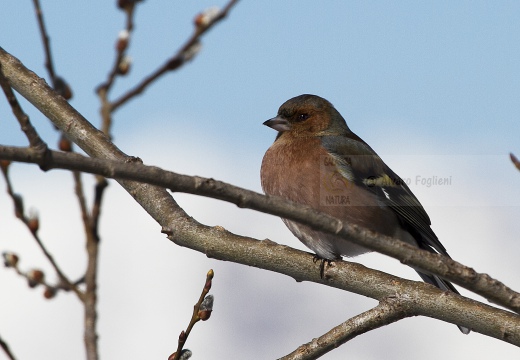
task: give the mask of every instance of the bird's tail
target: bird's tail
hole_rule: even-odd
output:
[[[423,280],[425,282],[433,285],[444,291],[450,291],[460,295],[460,294],[451,283],[435,275],[427,274],[420,272],[416,270],[417,272]],[[460,330],[463,334],[469,334],[470,330],[470,329],[465,327],[459,326],[457,325]]]

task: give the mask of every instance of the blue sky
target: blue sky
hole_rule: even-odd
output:
[[[226,19],[203,38],[201,54],[179,71],[168,75],[114,114],[114,142],[126,153],[142,157],[146,163],[188,174],[210,176],[260,192],[259,171],[262,156],[276,134],[262,125],[286,99],[307,92],[329,99],[346,119],[351,129],[369,143],[402,178],[452,176],[452,185],[427,187],[412,181],[411,188],[430,214],[434,230],[455,259],[504,281],[509,286],[520,289],[516,268],[519,253],[520,175],[508,160],[509,151],[520,155],[520,31],[520,3],[511,1],[401,2],[371,1],[301,1],[261,2],[241,1]],[[156,224],[114,183],[109,189],[102,228],[100,315],[101,355],[105,358],[166,357],[179,331],[184,328],[207,269],[215,268],[216,310],[210,321],[198,326],[188,344],[198,358],[277,358],[376,303],[372,300],[309,284],[298,284],[282,276],[232,264],[219,263],[165,241]],[[75,2],[55,0],[42,2],[57,71],[71,84],[75,96],[70,103],[95,125],[99,124],[99,104],[93,89],[103,81],[113,60],[115,38],[125,22],[114,1]],[[31,291],[10,271],[0,271],[0,284],[10,292],[2,291],[2,303],[0,333],[23,359],[38,354],[63,360],[83,353],[80,309],[72,295],[61,295],[53,302],[44,302],[36,289]],[[363,358],[416,359],[437,359],[444,350],[430,347],[427,339],[443,344],[452,355],[464,358],[514,357],[518,349],[476,334],[461,336],[455,327],[429,319],[414,318],[380,329],[328,354],[324,359]],[[17,165],[12,172],[18,190],[42,217],[42,236],[70,274],[80,274],[85,262],[70,174],[59,172],[42,173],[33,166]],[[134,61],[130,75],[117,81],[115,97],[164,62],[191,33],[193,16],[206,7],[225,4],[206,1],[175,2],[159,0],[145,2],[137,8],[135,31],[129,53]],[[231,231],[304,249],[278,219],[205,199],[175,195],[192,216],[209,225],[221,225]],[[0,45],[41,76],[46,77],[42,48],[31,2],[13,1],[3,5],[4,20],[0,24]],[[11,215],[9,197],[0,193],[0,249],[19,251],[24,265],[49,269],[31,239]],[[25,146],[25,140],[5,103],[0,100],[0,144]],[[369,254],[352,260],[418,281],[413,271],[381,255]],[[24,108],[44,138],[53,146],[58,136],[45,118],[25,102]],[[28,331],[38,346],[26,347]],[[187,293],[177,294],[181,285]],[[19,329],[30,320],[33,325]]]

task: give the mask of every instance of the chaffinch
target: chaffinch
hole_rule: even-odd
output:
[[[263,123],[278,131],[275,141],[265,154],[261,165],[261,185],[266,194],[278,196],[307,205],[349,223],[358,225],[377,233],[396,238],[425,250],[449,256],[446,250],[430,227],[430,219],[422,206],[403,180],[388,167],[370,146],[350,130],[341,114],[326,100],[318,96],[305,94],[288,100],[279,108],[277,116]],[[342,255],[352,257],[369,251],[369,250],[331,234],[316,231],[305,225],[288,220],[282,219],[291,232],[320,258],[326,260],[340,259]],[[458,293],[452,284],[438,276],[417,271],[423,280],[443,290]],[[469,333],[469,329],[459,327],[463,333]]]

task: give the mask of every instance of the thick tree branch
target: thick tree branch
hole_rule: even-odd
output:
[[[77,144],[82,144],[91,143],[89,151],[89,155],[95,157],[100,157],[114,159],[120,159],[124,154],[111,143],[107,137],[88,122],[75,110],[70,105],[63,97],[59,95],[48,86],[44,79],[37,76],[32,72],[24,67],[18,60],[7,53],[4,49],[0,47],[0,61],[4,74],[13,88],[30,102],[37,108],[65,133],[68,135],[69,139]]]
[[[233,203],[240,207],[253,209],[308,224],[316,229],[340,235],[360,245],[396,258],[403,263],[434,273],[477,293],[496,303],[518,312],[520,308],[518,302],[520,294],[485,274],[479,274],[472,269],[444,256],[422,250],[395,239],[374,234],[362,228],[345,223],[327,215],[315,212],[311,209],[283,199],[263,195],[215,180],[178,174],[155,167],[143,165],[134,161],[130,164],[89,158],[76,154],[52,152],[45,158],[39,159],[40,153],[29,149],[4,147],[0,145],[0,158],[37,163],[46,169],[57,168],[94,173],[111,178],[133,180],[170,189],[175,192],[182,192],[205,196]]]
[[[219,227],[211,228],[197,222],[186,214],[163,188],[133,181],[117,180],[131,195],[163,228],[175,243],[204,253],[213,258],[235,262],[282,273],[301,281],[306,280],[320,283],[372,297],[380,300],[398,293],[405,294],[414,300],[414,314],[432,317],[467,327],[479,332],[520,346],[520,319],[518,315],[443,291],[426,284],[405,280],[351,263],[337,261],[327,268],[325,280],[319,277],[318,265],[313,265],[309,254],[266,241],[259,241],[230,233]],[[31,102],[61,129],[90,156],[122,161],[128,160],[127,156],[91,125],[62,98],[58,96],[38,77],[23,67],[21,63],[0,49],[0,62],[4,68],[4,73],[14,88]],[[323,224],[310,215],[311,211],[302,209],[298,217],[293,214],[290,218],[300,221],[309,220],[308,224],[320,230],[328,229],[342,235],[350,235],[357,241],[368,239],[375,244],[386,243],[393,244],[382,248],[398,249],[410,255],[412,250],[390,238],[379,238],[356,227],[346,227],[336,220],[331,223]],[[289,215],[289,203],[282,204],[279,199],[265,198],[262,206]],[[211,181],[206,184],[202,183],[195,181],[196,188],[208,191],[207,186],[213,187],[215,183]],[[321,220],[331,221],[321,214],[314,214]],[[239,205],[245,204],[241,195]],[[445,264],[438,256],[439,265]],[[476,280],[483,280],[478,275]],[[412,264],[407,257],[407,263]]]
[[[411,297],[418,308],[416,314],[438,318],[472,328],[477,331],[508,341],[516,335],[520,338],[520,317],[449,293],[444,293],[429,285],[403,280],[353,264],[348,264],[350,270],[344,270],[345,262],[335,262],[331,267],[327,267],[325,280],[320,279],[318,269],[310,266],[310,255],[266,241],[261,242],[237,236],[217,228],[209,228],[197,223],[186,215],[165,197],[156,204],[163,210],[162,216],[166,216],[165,220],[158,219],[163,224],[172,222],[173,226],[166,227],[174,242],[204,253],[208,256],[279,272],[293,277],[299,281],[305,280],[323,283],[378,299],[382,299],[396,293],[416,294]],[[103,168],[104,160],[84,158],[77,154],[61,153],[51,153],[51,159],[55,160],[63,156],[77,160],[81,158],[94,164],[93,167]],[[425,286],[429,292],[438,293],[435,299],[425,300],[428,296],[415,288]],[[502,326],[499,333],[490,334],[490,326],[496,330],[498,324]],[[139,173],[144,173],[137,163],[125,167],[137,167]],[[296,254],[308,259],[294,262]],[[6,147],[0,147],[0,154],[5,154]],[[159,178],[164,175],[159,176],[154,167],[154,178]],[[399,286],[406,282],[408,287]],[[177,219],[169,219],[169,214]],[[255,196],[263,197],[260,193]],[[28,149],[24,151],[35,152]],[[413,251],[419,251],[411,247]],[[112,164],[118,166],[123,164]],[[497,312],[501,315],[493,314]]]

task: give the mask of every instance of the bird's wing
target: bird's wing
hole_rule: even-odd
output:
[[[430,251],[434,249],[441,254],[448,255],[446,250],[430,227],[431,221],[425,210],[403,180],[389,168],[373,150],[373,149],[355,134],[351,133],[346,136],[327,135],[321,138],[322,145],[333,157],[336,161],[336,166],[339,172],[350,181],[375,195],[380,202],[388,206],[398,215],[404,226],[416,239],[420,247]]]

